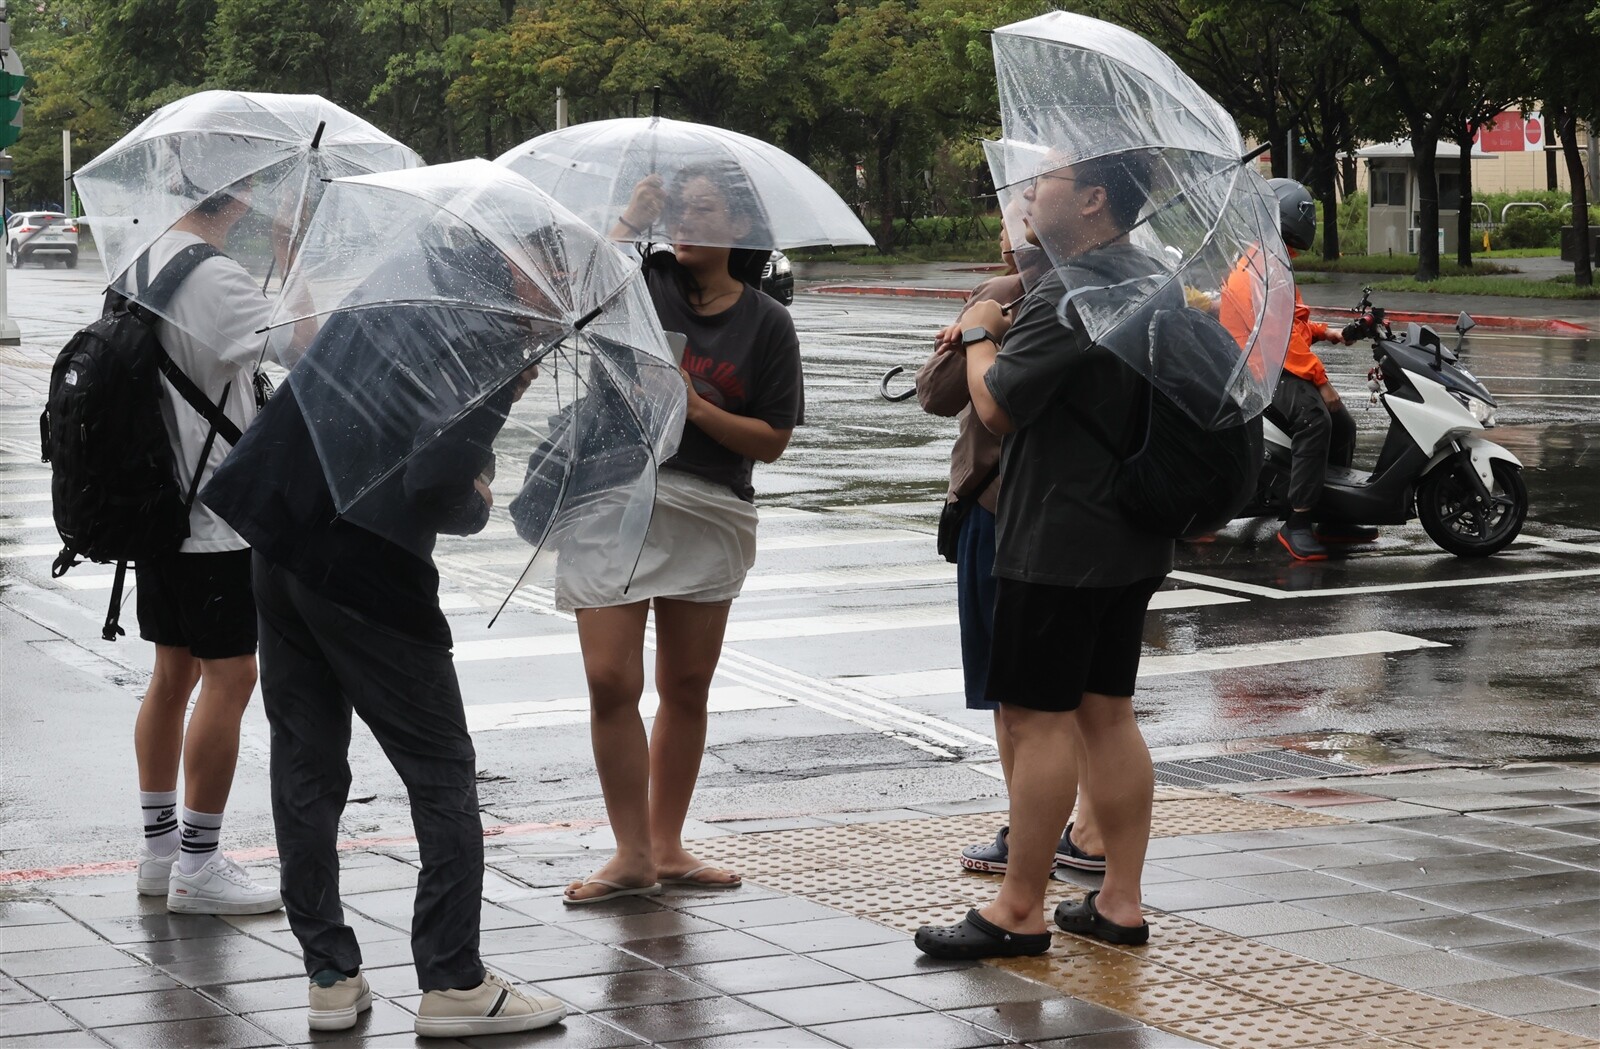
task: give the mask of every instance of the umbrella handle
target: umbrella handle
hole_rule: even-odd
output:
[[[880,380],[879,389],[880,396],[885,400],[891,402],[897,402],[904,401],[914,396],[916,392],[914,387],[897,394],[890,394],[888,387],[889,382],[905,370],[903,366],[895,366],[886,372]]]

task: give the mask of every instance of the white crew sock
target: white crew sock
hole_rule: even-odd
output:
[[[178,860],[178,871],[185,876],[196,874],[217,850],[224,815],[198,812],[185,806],[182,810],[181,850]]]
[[[175,791],[139,791],[143,818],[145,845],[155,855],[170,856],[177,850],[179,842],[177,809],[177,795]]]

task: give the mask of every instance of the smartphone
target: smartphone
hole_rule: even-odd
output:
[[[672,331],[665,331],[664,333],[675,363],[681,367],[687,344],[687,336],[683,333]]]

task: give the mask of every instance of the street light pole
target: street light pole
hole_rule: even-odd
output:
[[[20,328],[8,315],[8,277],[6,270],[9,259],[0,258],[0,345],[16,345],[20,343]],[[14,66],[18,74],[22,72],[20,62],[14,59],[8,63],[10,43],[10,28],[7,21],[6,0],[0,0],[0,71]],[[5,189],[10,176],[9,161],[7,156],[7,168],[0,180],[0,218],[5,214]],[[8,136],[0,141],[8,145],[11,140]]]
[[[62,211],[70,224],[76,217],[74,205],[72,180],[71,139],[71,130],[63,128],[62,136]]]

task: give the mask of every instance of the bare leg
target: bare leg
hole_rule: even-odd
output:
[[[577,625],[591,701],[591,739],[608,817],[617,843],[616,855],[595,874],[626,885],[647,885],[655,880],[648,812],[649,780],[649,749],[638,707],[643,687],[643,638],[649,603],[639,602],[629,605],[577,611]],[[570,899],[604,895],[605,887],[574,882],[565,890]]]
[[[1085,774],[1087,762],[1082,736],[1075,722],[1074,729],[1076,761],[1079,772],[1077,809],[1073,816],[1072,841],[1080,850],[1091,856],[1104,856],[1104,844],[1091,799],[1091,784]]]
[[[1152,762],[1146,745],[1136,723],[1131,698],[1086,693],[1082,705],[1075,713],[1086,755],[1085,779],[1094,784],[1093,805],[1104,844],[1107,866],[1103,885],[1095,905],[1102,916],[1118,925],[1137,926],[1143,921],[1141,906],[1141,878],[1150,831],[1154,784]]]
[[[1014,764],[1014,756],[1010,736],[1003,726],[1001,709],[997,708],[994,713],[995,734],[1004,781],[1009,792]]]
[[[1011,802],[1008,867],[997,900],[979,911],[987,920],[1009,931],[1026,934],[1046,931],[1043,903],[1061,833],[1073,806],[1077,779],[1076,756],[1072,738],[1072,714],[1067,712],[1043,712],[1002,703],[1001,716],[1015,754],[1010,790]]]
[[[660,702],[650,738],[650,823],[656,868],[660,877],[679,877],[702,864],[682,846],[682,830],[697,781],[706,739],[708,693],[718,662],[731,602],[703,603],[657,598],[655,602],[657,635],[656,679]],[[731,871],[710,870],[697,873],[696,880],[733,884],[741,879]]]
[[[224,813],[237,763],[241,720],[257,681],[256,659],[254,654],[220,659],[201,660],[200,690],[184,741],[185,805],[196,812]]]
[[[202,664],[185,648],[156,645],[156,658],[151,680],[136,718],[134,738],[140,790],[153,792],[176,790],[180,761],[183,751],[184,719],[189,697],[200,678]]]

